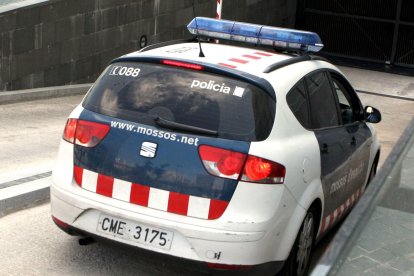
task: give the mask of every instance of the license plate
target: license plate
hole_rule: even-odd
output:
[[[97,227],[97,231],[109,235],[123,239],[159,248],[166,250],[170,249],[173,236],[173,232],[139,223],[134,222],[123,219],[113,217],[106,215],[101,215],[99,219]]]

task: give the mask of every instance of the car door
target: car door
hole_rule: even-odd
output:
[[[315,134],[320,148],[321,170],[321,180],[324,193],[324,210],[323,217],[334,212],[336,208],[346,201],[352,191],[347,186],[348,176],[350,169],[350,165],[349,161],[352,155],[351,139],[348,129],[342,125],[342,120],[339,114],[338,102],[333,90],[331,81],[328,72],[322,70],[310,74],[306,78],[306,85],[309,99],[311,118],[311,127]]]
[[[340,75],[334,72],[329,72],[335,95],[337,99],[340,110],[340,120],[341,124],[346,130],[350,138],[350,144],[351,157],[349,161],[349,170],[346,187],[348,195],[355,193],[364,187],[369,168],[369,161],[370,147],[372,143],[372,134],[368,127],[363,119],[363,108],[355,92],[350,84]]]

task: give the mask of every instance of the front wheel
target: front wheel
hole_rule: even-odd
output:
[[[312,253],[312,249],[314,242],[315,234],[314,236],[315,228],[315,217],[314,212],[308,211],[305,217],[295,241],[290,254],[282,270],[278,275],[300,276],[307,275],[309,269]]]

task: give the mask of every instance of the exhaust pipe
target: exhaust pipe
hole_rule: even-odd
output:
[[[91,237],[83,237],[85,238],[81,238],[78,240],[79,244],[79,245],[84,246],[89,245],[95,242],[95,240]]]

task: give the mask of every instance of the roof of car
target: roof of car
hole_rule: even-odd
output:
[[[145,57],[164,58],[168,58],[213,65],[237,70],[259,76],[271,65],[291,59],[294,56],[290,55],[256,48],[249,48],[222,44],[210,43],[201,43],[203,52],[206,57],[199,57],[199,45],[195,42],[190,42],[186,43],[178,43],[159,47],[141,52],[140,51],[131,53],[122,57],[124,58]]]

